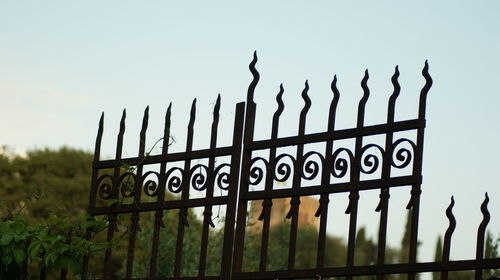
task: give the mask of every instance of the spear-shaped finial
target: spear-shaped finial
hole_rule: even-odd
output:
[[[257,62],[258,58],[257,57],[257,51],[254,51],[253,58],[249,66],[249,68],[253,76],[253,79],[249,86],[247,96],[247,102],[253,102],[255,89],[259,80],[260,76],[258,71],[256,70],[255,66]]]
[[[367,85],[367,82],[369,78],[368,69],[366,69],[365,72],[364,76],[361,82],[361,85],[364,93],[360,101],[358,106],[358,110],[357,127],[363,127],[364,121],[365,108],[367,101],[369,97],[370,91]]]
[[[311,100],[308,95],[309,85],[307,79],[305,82],[305,86],[303,90],[301,95],[304,101],[304,106],[302,110],[301,109],[299,124],[299,135],[304,135],[305,133],[305,127],[307,114],[311,106]]]
[[[400,73],[397,65],[395,68],[395,72],[391,79],[392,85],[393,83],[394,90],[389,100],[388,109],[387,121],[388,123],[392,123],[394,122],[395,108],[395,103],[400,93],[401,88],[398,80]]]

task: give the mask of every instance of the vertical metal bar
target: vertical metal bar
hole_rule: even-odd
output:
[[[101,144],[104,126],[104,113],[102,113],[99,121],[99,125],[95,145],[93,162],[94,164],[99,161],[100,157]],[[93,165],[92,170],[91,184],[91,188],[89,196],[89,210],[96,205],[96,198],[97,190],[98,186],[97,185],[98,169]],[[82,279],[87,280],[89,255],[87,254],[83,258],[82,273]],[[91,230],[87,228],[85,235],[86,240],[91,240]]]
[[[209,226],[214,226],[212,219],[212,205],[206,205],[204,211],[204,217],[202,229],[202,234],[200,254],[199,265],[199,277],[205,276],[207,253],[208,246]],[[221,99],[219,94],[217,98],[213,113],[213,119],[211,132],[210,147],[211,151],[215,151],[217,142],[217,137],[219,118],[220,105]],[[209,159],[208,168],[207,181],[206,198],[209,199],[213,198],[214,190],[214,181],[215,157],[212,155]]]
[[[26,280],[28,275],[26,274],[28,273],[27,268],[28,262],[25,258],[25,260],[22,265],[20,269],[20,275],[19,280]]]
[[[241,171],[239,187],[239,191],[238,208],[236,229],[233,258],[233,273],[242,272],[242,264],[243,258],[247,210],[247,201],[243,196],[248,193],[248,183],[250,167],[250,163],[252,155],[252,150],[245,148],[253,142],[253,138],[255,121],[255,110],[256,104],[252,102],[251,104],[246,103],[245,124],[244,122],[245,130],[243,136],[243,150],[241,164]]]
[[[45,267],[41,269],[40,274],[40,280],[45,280],[46,278],[46,274],[47,272]]]
[[[155,214],[155,218],[153,234],[152,250],[150,262],[150,266],[149,277],[153,279],[156,275],[157,263],[158,249],[159,245],[160,229],[164,227],[163,222],[163,210],[157,210]],[[162,150],[162,158],[165,159],[168,153],[169,144],[170,136],[171,112],[171,103],[170,103],[167,110],[165,118],[165,123],[163,139]],[[158,193],[157,202],[163,202],[165,195],[166,180],[165,176],[166,170],[166,162],[162,160],[160,167],[160,176],[158,186],[159,186]]]
[[[127,255],[126,266],[126,278],[131,278],[132,276],[133,265],[135,250],[135,246],[137,234],[137,231],[140,230],[139,227],[139,212],[133,212],[131,215],[130,226],[129,239]]]
[[[375,211],[380,212],[377,258],[377,264],[381,265],[385,264],[385,260],[386,238],[387,230],[388,212],[390,193],[388,186],[382,186],[379,197],[380,201]],[[386,132],[385,154],[383,156],[382,172],[381,179],[386,181],[390,179],[391,173],[391,162],[393,142],[393,131]],[[395,68],[395,72],[391,79],[394,89],[393,93],[390,97],[388,106],[387,121],[387,125],[393,125],[395,116],[395,104],[401,89],[398,81],[399,73],[398,65]],[[382,280],[386,277],[382,274],[377,274],[377,280]]]
[[[62,280],[66,280],[67,278],[67,270],[61,270],[59,279]]]
[[[452,195],[450,204],[448,207],[446,211],[446,215],[449,221],[449,226],[445,234],[443,247],[442,258],[442,263],[445,264],[449,262],[452,235],[456,227],[456,220],[453,214],[452,210],[454,206],[455,202],[453,197]],[[448,278],[448,271],[442,271],[441,274],[441,280],[447,280]]]
[[[186,208],[181,208],[179,211],[179,221],[178,228],[176,249],[174,269],[174,276],[175,278],[179,277],[181,269],[182,261],[182,254],[185,226],[189,226],[187,221],[188,209]],[[183,177],[182,184],[182,189],[181,200],[186,203],[189,199],[190,181],[190,176],[191,160],[185,160]],[[186,146],[186,152],[192,152],[193,136],[194,133],[193,128],[195,120],[196,108],[196,99],[194,99],[192,105],[190,115],[190,120],[188,126],[188,130]]]
[[[426,82],[420,93],[419,108],[419,113],[418,118],[421,125],[417,133],[417,139],[415,156],[413,166],[413,176],[422,176],[422,164],[424,139],[425,119],[426,98],[432,84],[432,79],[428,71],[429,67],[426,60],[422,73],[426,81]],[[420,202],[421,188],[421,184],[416,184],[412,186],[411,195],[411,199],[406,208],[412,210],[410,238],[409,255],[409,261],[410,267],[413,267],[416,262],[418,242],[418,224]],[[415,280],[416,274],[412,272],[408,274],[408,280]]]
[[[484,253],[485,235],[487,226],[490,220],[490,214],[488,210],[488,208],[489,198],[487,193],[485,193],[485,198],[480,208],[483,216],[483,219],[478,229],[477,237],[476,258],[479,261],[484,259]],[[482,280],[482,269],[476,269],[475,272],[475,279],[478,280]]]
[[[143,182],[142,178],[143,168],[143,163],[145,156],[145,151],[146,133],[148,124],[149,112],[149,106],[147,106],[144,112],[142,127],[140,133],[139,153],[138,154],[139,162],[136,168],[134,192],[134,205],[138,205],[141,201],[142,188]],[[136,211],[131,214],[131,229],[129,239],[127,258],[126,273],[126,277],[128,278],[132,277],[133,264],[134,260],[135,249],[135,245],[137,237],[137,231],[140,231],[139,224],[139,212]]]
[[[300,200],[300,196],[292,196],[290,203],[290,210],[286,218],[291,220],[291,226],[289,246],[288,263],[288,269],[294,269],[295,267],[296,244],[297,238],[298,224]],[[305,135],[305,130],[306,120],[307,114],[311,106],[311,100],[307,94],[309,89],[308,81],[306,80],[304,88],[301,95],[304,101],[304,106],[300,114],[298,134],[300,137]],[[294,167],[294,174],[292,186],[293,189],[300,189],[301,183],[302,174],[303,154],[304,145],[300,143],[297,147],[296,159],[296,163]]]
[[[94,155],[93,162],[94,164],[99,161],[100,157],[101,144],[102,140],[104,125],[104,113],[102,113],[99,122],[99,126],[97,135],[95,143]],[[91,188],[89,196],[89,208],[95,207],[96,203],[96,195],[98,186],[96,185],[99,170],[93,166],[92,172],[91,183]]]
[[[124,108],[122,115],[120,123],[120,128],[117,140],[116,154],[115,159],[120,160],[122,156],[123,138],[125,130],[125,125],[126,111]],[[108,223],[107,242],[111,242],[113,238],[115,230],[117,230],[116,225],[117,218],[117,214],[113,213],[108,215]],[[103,270],[104,278],[110,278],[112,272],[110,263],[112,255],[112,248],[108,247],[105,252],[104,265]],[[120,184],[119,180],[120,172],[121,172],[120,167],[115,167],[114,170],[113,178],[112,199],[118,200],[118,196]]]
[[[237,255],[233,259],[233,245],[236,248],[234,241],[236,211],[237,207],[239,187],[238,186],[239,180],[242,149],[242,143],[245,109],[245,103],[241,102],[236,105],[236,112],[233,133],[233,150],[231,156],[231,165],[228,194],[228,201],[226,209],[223,246],[222,250],[221,271],[220,275],[222,280],[227,280],[231,279],[232,271],[231,273],[232,261],[240,257],[240,265],[242,254]],[[241,175],[241,180],[243,180],[243,175]],[[243,222],[245,222],[245,217],[243,217]]]
[[[350,214],[347,253],[347,262],[346,264],[349,269],[354,265],[354,256],[357,225],[357,215],[359,195],[359,191],[354,190],[349,193],[349,205],[345,212],[346,214]],[[364,93],[358,105],[357,126],[358,129],[362,129],[364,125],[365,108],[370,92],[367,83],[369,77],[367,69],[361,82]],[[361,153],[363,136],[358,136],[355,141],[354,164],[351,165],[351,180],[353,187],[357,187],[360,177],[360,169],[357,163],[361,164]],[[346,279],[350,280],[353,276],[347,276]]]
[[[320,218],[320,220],[317,253],[317,268],[322,268],[324,265],[324,261],[326,241],[327,220],[328,216],[329,194],[325,193],[320,196],[320,204],[315,216]],[[331,84],[331,89],[333,93],[333,98],[330,105],[328,121],[327,132],[335,132],[335,123],[336,111],[340,96],[336,83],[337,83],[337,77],[335,75]],[[330,182],[330,171],[333,166],[332,159],[333,141],[326,141],[325,159],[322,169],[321,185],[327,189]]]
[[[270,219],[272,203],[272,199],[264,199],[262,206],[262,212],[259,218],[259,220],[263,221],[262,234],[261,245],[260,258],[259,271],[266,271],[267,267],[268,245],[269,241]],[[276,111],[273,116],[272,126],[271,133],[271,139],[277,139],[278,135],[279,123],[279,119],[284,109],[284,105],[282,100],[282,96],[284,92],[283,86],[284,85],[280,84],[280,89],[276,99],[278,106]],[[275,167],[276,163],[276,148],[274,147],[270,149],[269,162],[268,169],[266,173],[265,190],[270,192],[273,188]]]
[[[253,59],[249,65],[249,69],[252,74],[253,78],[248,88],[245,112],[245,117],[242,125],[244,125],[244,130],[242,135],[243,141],[241,163],[236,164],[241,164],[241,168],[239,182],[239,188],[237,196],[239,195],[238,202],[238,211],[237,216],[233,258],[232,273],[241,272],[243,258],[247,208],[247,200],[242,197],[248,192],[248,184],[250,164],[252,155],[252,151],[246,148],[253,142],[255,119],[255,115],[256,105],[253,100],[254,98],[254,92],[260,78],[260,74],[255,67],[258,60],[256,50],[253,55]],[[225,235],[225,240],[227,237],[226,232],[230,231],[226,220]],[[222,268],[229,278],[228,268],[222,267]],[[229,214],[229,204],[226,212]],[[234,168],[233,163],[230,167]],[[223,246],[227,246],[225,242]],[[232,244],[228,246],[233,246]]]

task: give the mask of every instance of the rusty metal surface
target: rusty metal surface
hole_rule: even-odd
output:
[[[178,219],[173,277],[160,279],[294,279],[330,277],[344,277],[348,279],[361,275],[371,275],[383,280],[386,274],[407,274],[409,279],[414,279],[420,272],[441,272],[441,279],[448,279],[448,271],[461,270],[476,270],[475,279],[482,279],[482,269],[500,268],[500,259],[484,259],[485,231],[490,218],[487,194],[481,208],[484,217],[478,229],[476,260],[450,260],[451,239],[456,226],[456,221],[452,211],[454,203],[453,196],[446,212],[450,224],[445,234],[442,262],[417,262],[419,212],[421,191],[426,99],[432,83],[427,61],[422,71],[425,83],[420,93],[417,118],[408,120],[395,120],[396,103],[401,90],[398,80],[399,70],[397,66],[392,77],[393,92],[389,99],[386,123],[365,126],[365,107],[370,97],[369,74],[366,70],[360,85],[364,93],[358,105],[356,127],[337,130],[335,125],[337,106],[341,97],[335,76],[331,84],[332,96],[325,131],[317,133],[306,133],[307,116],[312,103],[308,93],[310,84],[306,81],[301,96],[304,102],[298,121],[297,135],[279,138],[280,117],[285,109],[282,99],[285,90],[281,84],[276,98],[277,109],[273,116],[270,139],[254,140],[256,112],[257,105],[253,100],[260,76],[256,68],[257,57],[255,53],[249,68],[254,77],[248,89],[247,100],[236,105],[232,145],[228,147],[217,147],[220,95],[214,107],[209,149],[193,150],[194,124],[196,117],[196,99],[192,103],[185,152],[169,153],[171,105],[167,109],[161,155],[144,154],[148,120],[148,107],[144,113],[138,157],[122,158],[123,135],[125,130],[125,110],[123,114],[116,146],[116,155],[114,160],[100,160],[100,148],[104,124],[103,115],[99,123],[89,201],[89,212],[94,216],[106,215],[109,221],[107,240],[112,240],[117,228],[117,214],[130,214],[130,231],[128,243],[125,279],[158,279],[156,270],[164,211],[177,211]],[[386,243],[390,202],[390,193],[392,188],[405,188],[409,195],[407,209],[412,211],[408,263],[386,264]],[[380,214],[376,264],[360,267],[354,263],[359,200],[366,190],[379,190],[380,202],[374,211]],[[328,212],[331,196],[343,193],[350,194],[345,214],[349,216],[346,259],[344,267],[328,267],[325,263],[325,253]],[[319,219],[316,268],[296,269],[297,236],[301,197],[313,195],[320,197],[315,215]],[[287,217],[290,227],[287,270],[268,271],[270,216],[274,198],[291,198]],[[201,245],[197,276],[180,276],[185,233],[185,228],[189,226],[188,208],[203,207]],[[243,256],[249,204],[257,200],[262,201],[262,213],[257,217],[262,226],[258,271],[243,271]],[[154,218],[149,273],[147,278],[133,278],[134,251],[142,212],[154,213]],[[207,253],[213,206],[226,205],[221,267],[219,275],[206,277]],[[115,279],[109,265],[114,251],[111,247],[105,253],[102,262],[103,279]],[[307,144],[322,143],[324,150],[307,150]],[[190,192],[206,191],[206,196],[199,198],[190,197]],[[292,182],[289,188],[276,188],[276,182]],[[370,136],[382,136],[384,144],[372,142]],[[217,163],[217,157],[230,157],[230,163]],[[143,171],[153,164],[160,165],[159,171]],[[180,199],[168,200],[166,193],[179,194]],[[83,279],[87,279],[88,258],[85,258]],[[132,203],[118,204],[108,203],[125,198]],[[213,196],[216,188],[227,191],[225,195]],[[208,164],[192,164],[197,159],[207,160]],[[184,167],[170,167],[173,162],[182,162]],[[125,180],[133,181],[133,188],[127,187]],[[124,166],[133,166],[134,172],[124,170]],[[268,156],[256,156],[256,152],[266,152]],[[344,145],[346,140],[354,144],[353,148]],[[261,185],[262,189],[255,191],[252,187]],[[113,174],[104,172],[112,168]]]

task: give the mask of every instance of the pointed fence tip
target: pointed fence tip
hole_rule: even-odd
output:
[[[452,195],[450,200],[450,204],[449,207],[453,207],[455,204],[454,196]]]
[[[214,113],[219,111],[220,109],[221,99],[220,92],[217,97],[216,102],[214,106]]]
[[[284,92],[284,88],[283,83],[280,83],[279,90],[279,91],[278,95],[282,95]]]
[[[302,97],[304,98],[308,98],[309,84],[307,79],[305,82],[304,88],[302,92]]]
[[[194,120],[196,109],[196,103],[197,99],[195,97],[192,103],[191,110],[190,115],[191,113],[190,119],[193,120]]]
[[[334,99],[336,98],[338,99],[340,95],[340,94],[337,87],[337,75],[335,74],[332,81],[330,86],[332,91],[334,95]]]
[[[391,79],[392,79],[393,84],[397,84],[397,85],[399,89],[398,77],[399,79],[400,74],[399,70],[399,66],[397,65],[396,64],[394,73],[393,75]]]
[[[104,122],[104,112],[102,112],[99,120],[99,125],[98,129],[101,131],[103,130]]]
[[[168,107],[167,110],[170,110],[172,106],[172,102],[170,102]]]
[[[365,69],[364,75],[362,81],[362,83],[366,83],[368,81],[369,77],[369,73],[368,69]]]
[[[251,70],[256,70],[255,67],[256,64],[258,60],[257,51],[255,50],[253,54],[253,57],[251,63],[250,61],[250,65],[249,65]]]
[[[253,53],[253,57],[251,62],[250,65],[254,65],[251,67],[255,67],[255,63],[256,64],[258,60],[257,52],[256,49]]]
[[[423,71],[426,72],[428,72],[429,68],[429,64],[427,59],[426,58],[424,65]]]

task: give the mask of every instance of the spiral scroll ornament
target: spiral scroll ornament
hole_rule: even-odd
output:
[[[154,197],[158,195],[159,187],[158,183],[160,179],[160,175],[158,172],[152,171],[148,171],[143,175],[141,179],[143,183],[144,192],[147,196]],[[157,180],[146,180],[146,178],[151,175],[155,176]]]
[[[391,164],[394,168],[402,169],[406,167],[411,163],[413,155],[417,148],[414,142],[409,139],[405,138],[401,138],[394,142],[392,146],[392,150],[390,154],[390,158]],[[412,150],[400,145],[404,144],[402,143],[406,143],[410,145]]]
[[[170,168],[166,174],[166,178],[167,186],[168,190],[173,193],[180,193],[182,190],[181,185],[182,187],[182,181],[184,170],[178,167],[172,167],[174,168]]]
[[[229,188],[230,168],[231,168],[230,164],[225,163],[216,167],[214,172],[215,174],[215,181],[217,182],[217,186],[221,189],[224,190],[228,190]],[[224,171],[224,169],[229,169],[229,171]]]
[[[331,171],[331,174],[336,178],[343,178],[346,176],[348,169],[349,171],[350,164],[354,162],[354,156],[352,152],[348,149],[346,148],[339,148],[335,150],[335,151],[332,155],[333,167]]]
[[[381,159],[383,162],[384,153],[384,149],[376,144],[368,144],[361,149],[360,155],[358,163],[359,170],[363,173],[368,174],[373,174],[378,169]],[[369,151],[374,149],[379,151],[380,155],[374,153]]]
[[[303,156],[303,165],[301,171],[301,177],[306,180],[312,180],[316,178],[319,173],[320,165],[321,164],[322,165],[324,161],[324,159],[323,155],[319,153],[314,151],[310,151]],[[319,160],[320,164],[311,157],[315,156],[320,159]]]
[[[190,172],[191,176],[190,175],[191,180],[191,184],[194,189],[198,191],[202,191],[206,189],[207,185],[208,167],[202,164],[198,164],[194,166],[193,166]]]
[[[249,175],[248,182],[251,185],[257,185],[261,182],[264,177],[265,173],[264,174],[264,169],[267,171],[269,164],[267,160],[261,157],[256,157],[251,160],[250,165],[250,171]],[[259,161],[263,163],[265,168],[260,167],[262,166],[257,165],[257,161],[258,163]]]
[[[99,198],[103,199],[104,200],[109,200],[112,196],[112,186],[113,178],[111,175],[105,174],[99,177],[96,182]]]
[[[295,164],[295,158],[292,156],[288,154],[281,154],[275,158],[275,166],[273,174],[273,179],[279,182],[283,182],[287,181],[290,177],[293,169],[293,167]],[[290,163],[286,162],[285,159],[289,158]]]
[[[119,180],[120,191],[123,197],[127,198],[135,196],[134,195],[135,181],[136,176],[134,173],[130,172],[126,172],[121,175],[120,176],[118,182]]]

